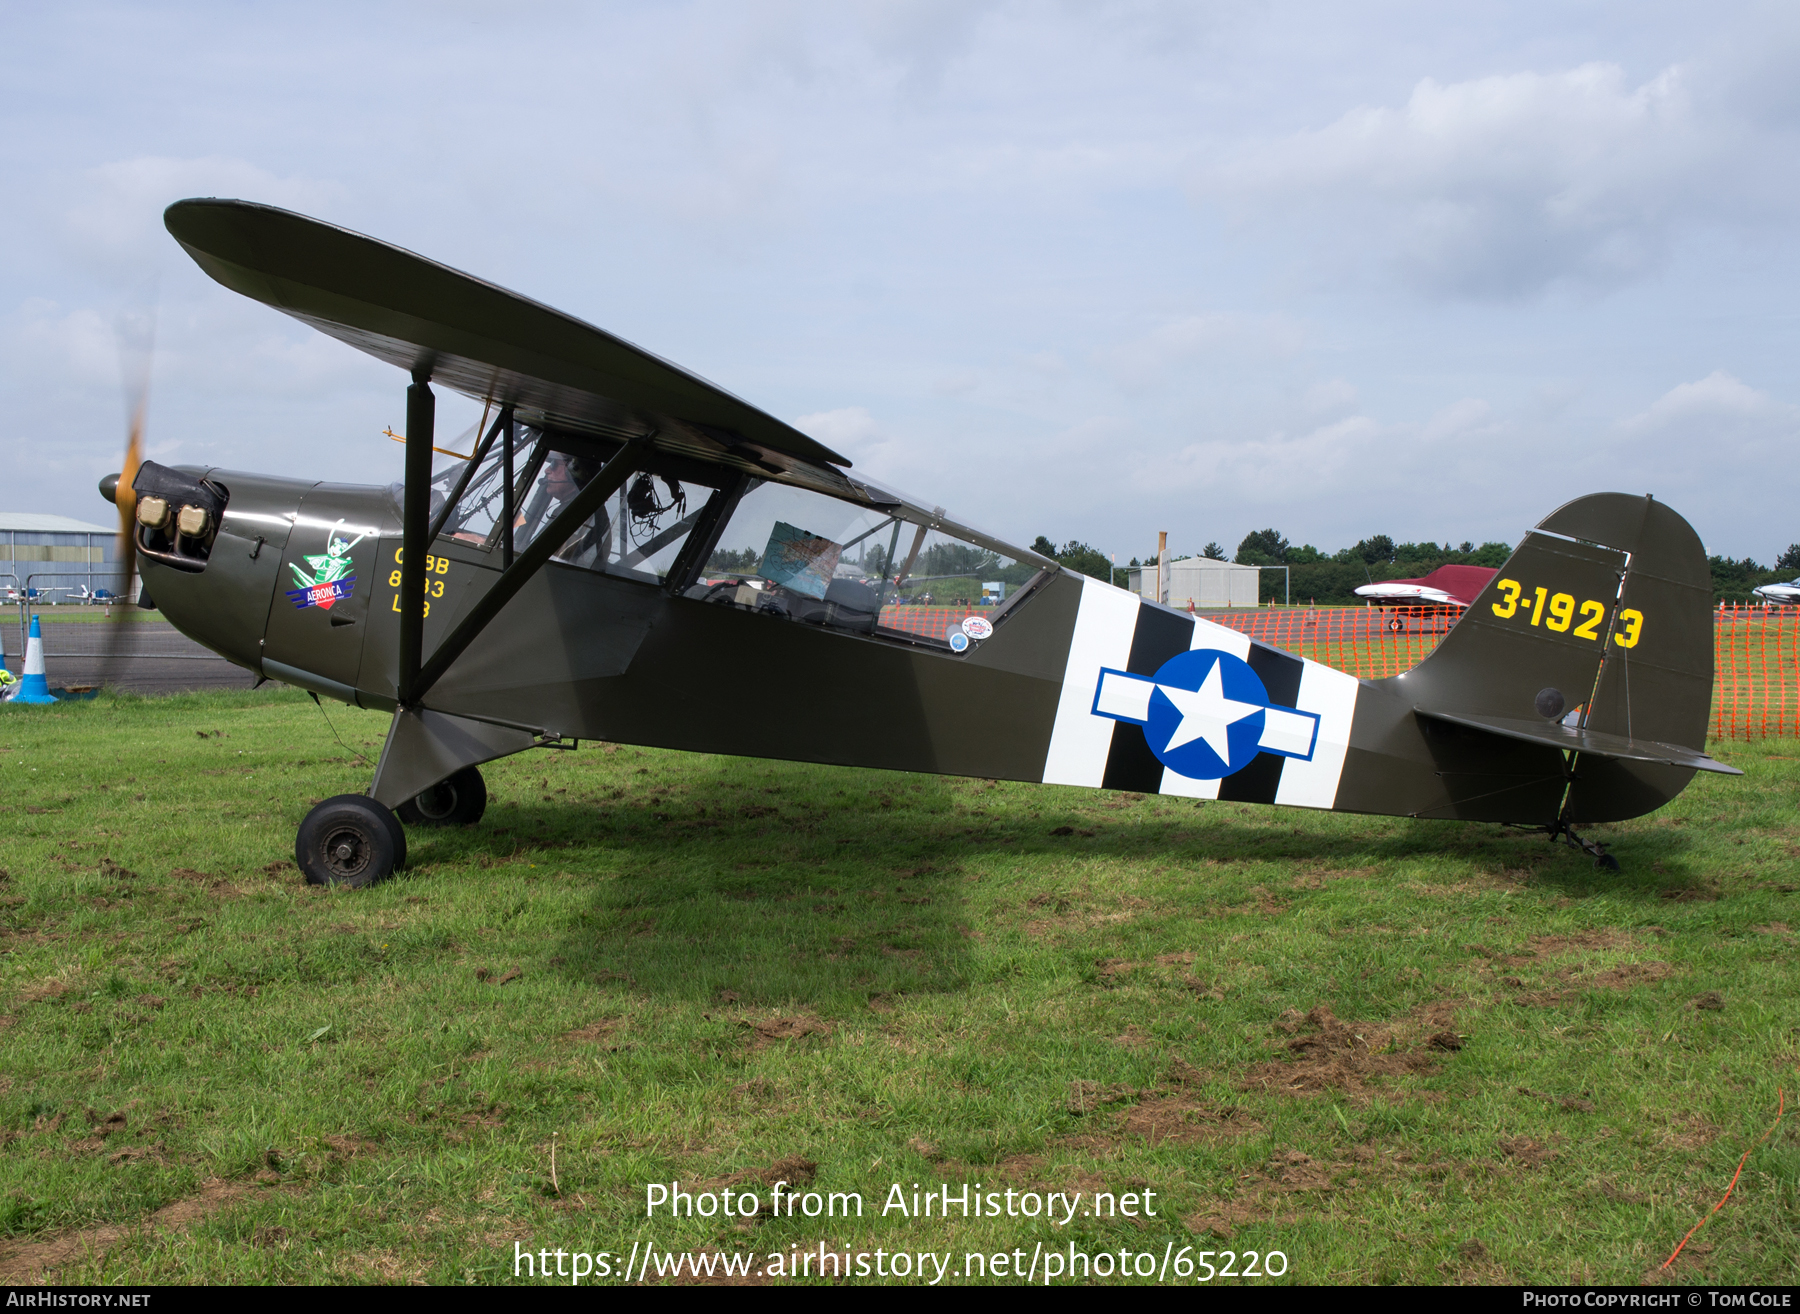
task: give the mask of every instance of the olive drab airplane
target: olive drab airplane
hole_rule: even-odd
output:
[[[124,473],[101,483],[129,528],[146,596],[182,632],[257,675],[393,716],[369,791],[319,803],[299,826],[295,855],[307,881],[362,886],[405,864],[406,826],[476,823],[486,802],[479,764],[521,751],[597,739],[686,750],[1412,817],[1490,821],[1539,827],[1612,861],[1571,828],[1645,814],[1676,796],[1699,769],[1738,774],[1703,753],[1713,679],[1710,577],[1700,540],[1680,516],[1653,498],[1608,492],[1572,500],[1539,523],[1426,661],[1400,677],[1366,681],[1070,571],[852,470],[842,455],[700,378],[584,322],[393,246],[277,208],[198,198],[168,208],[166,228],[210,277],[409,373],[403,482],[382,487],[135,462],[136,428]],[[434,467],[434,388],[449,388],[489,407],[474,448]],[[920,633],[917,616],[949,616]]]

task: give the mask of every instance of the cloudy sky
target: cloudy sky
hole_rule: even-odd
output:
[[[1400,539],[1512,539],[1568,497],[1605,488],[1656,494],[1690,517],[1712,551],[1767,561],[1800,536],[1793,463],[1800,413],[1800,12],[1793,4],[1244,2],[898,0],[107,6],[73,3],[0,7],[0,250],[0,507],[106,520],[93,481],[119,463],[128,376],[150,361],[149,451],[158,459],[372,483],[398,477],[404,377],[206,280],[161,228],[162,207],[189,195],[237,196],[289,207],[389,240],[548,302],[693,369],[852,456],[859,469],[934,499],[1007,539],[1080,538],[1122,559],[1152,551],[1159,528],[1184,552],[1267,525],[1329,549],[1381,531]],[[460,401],[439,411],[452,432],[476,416]]]

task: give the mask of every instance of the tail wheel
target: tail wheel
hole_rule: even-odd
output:
[[[308,884],[361,888],[381,881],[406,862],[405,833],[390,810],[364,795],[344,795],[328,799],[315,806],[302,823],[297,834],[295,849],[296,862]]]
[[[485,783],[479,771],[468,766],[402,804],[397,809],[399,819],[409,826],[447,826],[476,824],[484,814],[487,798]]]

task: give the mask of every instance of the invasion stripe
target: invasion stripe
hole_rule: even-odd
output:
[[[1193,618],[1141,600],[1126,669],[1133,674],[1151,677],[1171,658],[1188,650],[1196,628]],[[1115,722],[1101,787],[1111,789],[1151,793],[1159,791],[1165,768],[1147,743],[1141,726],[1127,722]]]
[[[1239,772],[1221,779],[1218,796],[1221,800],[1270,804],[1275,802],[1285,764],[1289,759],[1278,754],[1260,753]],[[1302,659],[1258,643],[1252,643],[1246,660],[1266,688],[1272,705],[1296,707],[1304,666]]]

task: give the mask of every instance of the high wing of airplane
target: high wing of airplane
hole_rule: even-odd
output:
[[[255,674],[393,716],[368,793],[324,800],[299,825],[295,857],[307,881],[362,886],[405,864],[407,827],[478,822],[486,801],[479,764],[520,751],[598,739],[688,750],[1359,812],[1532,824],[1611,861],[1572,827],[1644,814],[1675,797],[1697,770],[1738,773],[1704,754],[1713,678],[1710,577],[1700,540],[1676,512],[1648,497],[1606,492],[1572,500],[1539,523],[1425,663],[1393,680],[1361,680],[1061,567],[928,503],[851,473],[849,461],[796,429],[667,361],[541,304],[376,240],[268,206],[206,198],[169,207],[166,228],[214,279],[408,372],[404,480],[388,486],[144,463],[101,484],[127,517],[146,593],[177,628]],[[492,419],[474,447],[434,469],[435,386],[485,402]],[[981,598],[986,583],[1006,584],[1000,605],[926,611],[912,604],[921,579],[939,596]]]
[[[1390,580],[1370,583],[1353,590],[1357,596],[1390,605],[1470,607],[1486,586],[1501,572],[1493,568],[1452,564],[1439,567],[1422,578]]]
[[[1752,589],[1754,595],[1770,603],[1783,605],[1800,603],[1800,580],[1784,583],[1772,583]]]

